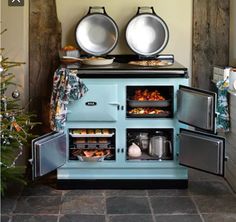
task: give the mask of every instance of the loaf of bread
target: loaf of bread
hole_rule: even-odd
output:
[[[86,143],[86,139],[84,138],[74,138],[74,142],[77,143]]]
[[[103,129],[103,134],[109,134],[109,130],[107,129]]]
[[[95,132],[95,134],[101,134],[102,133],[101,129],[96,129]]]
[[[89,129],[88,132],[88,134],[94,134],[94,130],[93,129]]]
[[[93,138],[88,138],[87,142],[90,143],[97,143],[97,139],[92,137]]]
[[[108,143],[108,139],[106,138],[101,137],[101,138],[98,139],[98,142],[101,143]]]

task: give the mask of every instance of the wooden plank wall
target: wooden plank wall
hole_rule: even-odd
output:
[[[214,65],[227,66],[229,62],[229,0],[193,0],[193,31],[192,66],[192,85],[204,89],[210,89],[210,87],[212,76],[212,70]]]
[[[42,123],[42,131],[44,132],[49,131],[49,104],[52,87],[53,74],[56,69],[59,65],[59,60],[58,51],[61,46],[61,24],[58,22],[56,10],[56,4],[55,0],[45,1],[47,0],[30,0],[30,16],[29,39],[30,43],[29,50],[29,59],[30,57],[29,66],[30,71],[29,82],[30,106],[30,110],[36,113],[39,119]]]

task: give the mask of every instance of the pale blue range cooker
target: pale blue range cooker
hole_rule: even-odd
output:
[[[82,99],[68,105],[69,112],[64,132],[45,135],[37,139],[33,143],[32,152],[33,178],[42,176],[53,170],[57,169],[57,178],[59,187],[66,188],[97,188],[117,187],[136,188],[186,188],[188,183],[188,171],[187,166],[219,175],[224,175],[224,163],[225,159],[224,148],[224,139],[215,135],[216,97],[214,93],[188,87],[188,73],[186,68],[176,62],[169,66],[157,67],[145,67],[126,64],[137,57],[126,55],[119,55],[113,64],[105,66],[82,66],[78,68],[78,75],[86,85],[89,90]],[[161,156],[150,151],[150,149],[158,150],[158,137],[163,143],[162,144],[168,152]],[[134,142],[142,152],[130,153],[129,149]],[[155,97],[157,93],[163,101],[154,100],[150,99],[151,95]]]

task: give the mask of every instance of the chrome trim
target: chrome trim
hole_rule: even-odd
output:
[[[103,69],[103,70],[96,69],[96,73],[99,74],[125,74],[157,74],[180,74],[185,75],[186,73],[185,71],[181,70],[165,70],[167,71],[161,70],[147,70],[149,69],[141,70],[140,69],[134,70],[107,70]],[[78,74],[82,73],[83,74],[94,74],[95,72],[95,70],[94,69],[88,70],[82,70],[78,69]]]

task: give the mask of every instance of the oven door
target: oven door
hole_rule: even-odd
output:
[[[224,175],[225,147],[225,139],[221,137],[215,135],[216,131],[216,101],[217,97],[215,93],[190,87],[183,86],[181,85],[177,93],[177,116],[179,121],[188,125],[194,127],[194,131],[183,129],[180,130],[179,159],[179,163],[183,165],[204,171],[218,175]]]
[[[225,148],[225,139],[221,137],[215,135],[199,132],[184,129],[180,129],[179,140],[179,164],[207,172],[214,174],[223,176],[224,174]]]
[[[33,140],[31,150],[32,148],[32,159],[28,161],[30,161],[32,165],[32,178],[33,180],[50,172],[54,170],[63,165],[66,161],[66,134],[64,133],[50,133],[45,135],[44,135]]]
[[[118,99],[118,87],[116,84],[110,85],[93,85],[87,84],[89,91],[79,100],[74,102],[68,106],[68,114],[67,121],[110,121],[112,122],[117,120],[118,106],[119,106]]]
[[[215,93],[211,92],[190,87],[188,87],[180,85],[179,89],[177,92],[177,117],[179,121],[186,124],[194,127],[203,131],[210,133],[215,133],[216,131],[215,123],[216,121],[216,99],[217,97]]]

